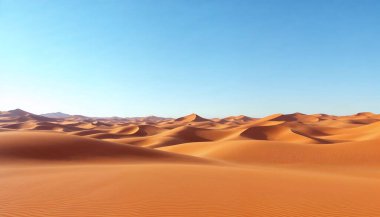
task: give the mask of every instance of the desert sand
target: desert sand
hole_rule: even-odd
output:
[[[38,115],[18,109],[0,113],[0,217],[42,217],[55,216],[74,217],[169,216],[242,216],[275,217],[312,216],[325,217],[356,216],[373,217],[380,216],[380,115],[366,112],[345,116],[338,116],[323,114],[276,114],[261,118],[253,118],[241,115],[222,118],[209,119],[193,114],[175,119],[155,117],[127,118],[96,118],[58,113],[46,115]]]

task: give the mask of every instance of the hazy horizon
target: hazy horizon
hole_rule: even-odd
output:
[[[111,118],[115,117],[122,118],[128,118],[145,117],[154,116],[164,118],[172,118],[174,119],[195,114],[199,116],[204,117],[209,119],[216,118],[223,118],[235,116],[241,116],[241,115],[253,118],[263,118],[269,116],[278,114],[287,115],[295,114],[299,113],[307,115],[312,115],[323,114],[339,116],[348,116],[355,115],[361,113],[367,113],[367,112],[375,114],[377,113],[370,111],[363,111],[355,113],[345,114],[322,113],[305,113],[299,112],[285,113],[277,112],[279,113],[274,113],[263,116],[252,116],[244,114],[235,114],[223,116],[204,116],[194,112],[180,115],[181,116],[161,116],[153,114],[141,116],[130,116],[126,115],[122,116],[113,115],[101,116],[94,116],[83,114],[73,114],[60,111],[41,113],[34,113],[22,108],[13,108],[15,109],[5,110],[0,110],[0,112],[3,112],[15,110],[21,110],[25,112],[29,112],[33,114],[40,115],[56,114],[59,113],[66,115],[76,115],[83,116],[91,118]]]
[[[275,113],[323,113],[343,115],[367,111],[380,113],[380,90],[378,86],[380,63],[379,18],[380,2],[372,0],[356,1],[275,1],[88,1],[6,1],[0,1],[0,81],[0,111],[18,108],[37,114],[56,112],[100,117],[115,116],[127,117],[155,115],[165,117],[179,117],[193,112],[205,117],[222,117],[241,114],[254,117],[262,117]]]

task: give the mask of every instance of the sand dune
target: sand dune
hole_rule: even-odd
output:
[[[12,110],[5,112],[1,112],[0,115],[0,119],[5,120],[3,119],[14,121],[25,122],[30,120],[41,121],[54,121],[54,119],[42,116],[37,115],[24,111],[20,109],[14,109],[16,110]]]
[[[196,122],[209,121],[209,120],[202,117],[196,114],[191,114],[177,119],[174,121],[185,122]]]
[[[168,161],[179,162],[207,163],[209,161],[201,159],[169,153],[151,149],[147,149],[129,145],[124,145],[103,141],[77,136],[48,132],[15,132],[0,132],[0,163],[23,163],[27,160],[29,165],[29,163],[63,162],[69,163],[80,162],[98,162],[102,163],[109,162],[147,162],[151,161],[164,162]]]
[[[294,121],[306,123],[311,123],[320,121],[318,116],[311,115],[307,115],[300,113],[295,113],[293,114],[281,115],[273,119],[273,121],[284,121],[289,122]]]
[[[54,113],[43,116],[18,109],[0,113],[0,216],[18,217],[23,216],[45,217],[50,216],[116,216],[257,216],[261,217],[320,216],[332,217],[349,216],[380,216],[380,174],[378,170],[380,163],[380,115],[367,112],[343,116],[323,114],[276,114],[261,118],[253,118],[241,115],[222,118],[208,119],[192,114],[176,119],[155,117],[121,118],[94,118],[77,115]]]
[[[306,136],[304,136],[300,133],[295,132],[297,131],[292,131],[291,128],[283,125],[273,125],[271,126],[256,126],[250,127],[244,130],[240,135],[244,137],[256,140],[282,141],[298,142],[307,143],[328,143],[320,139],[314,138],[313,136],[304,134]]]
[[[234,141],[212,142],[186,143],[177,145],[162,147],[161,150],[218,160],[222,160],[228,162],[253,165],[257,164],[262,165],[294,165],[298,167],[309,166],[350,166],[372,168],[380,167],[380,147],[377,145],[380,140],[357,142],[351,142],[335,144],[304,144],[285,142],[236,140]]]

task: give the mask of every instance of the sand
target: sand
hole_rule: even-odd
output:
[[[283,115],[277,114],[262,118],[253,118],[241,115],[218,119],[207,119],[194,114],[175,119],[154,117],[126,119],[107,118],[93,119],[81,116],[66,116],[58,118],[45,117],[20,110],[0,112],[0,216],[14,217],[23,216],[41,217],[54,216],[90,216],[257,216],[281,217],[288,216],[380,216],[380,116],[367,112],[346,116],[319,114],[308,115],[299,113]]]

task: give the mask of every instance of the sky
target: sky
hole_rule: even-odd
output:
[[[275,113],[324,113],[341,115],[367,111],[380,113],[380,0],[229,0],[54,0],[0,0],[0,111],[18,108],[35,113],[60,112],[93,116],[142,116],[153,115],[176,118],[193,112],[209,118],[243,114],[255,117],[260,117]]]

